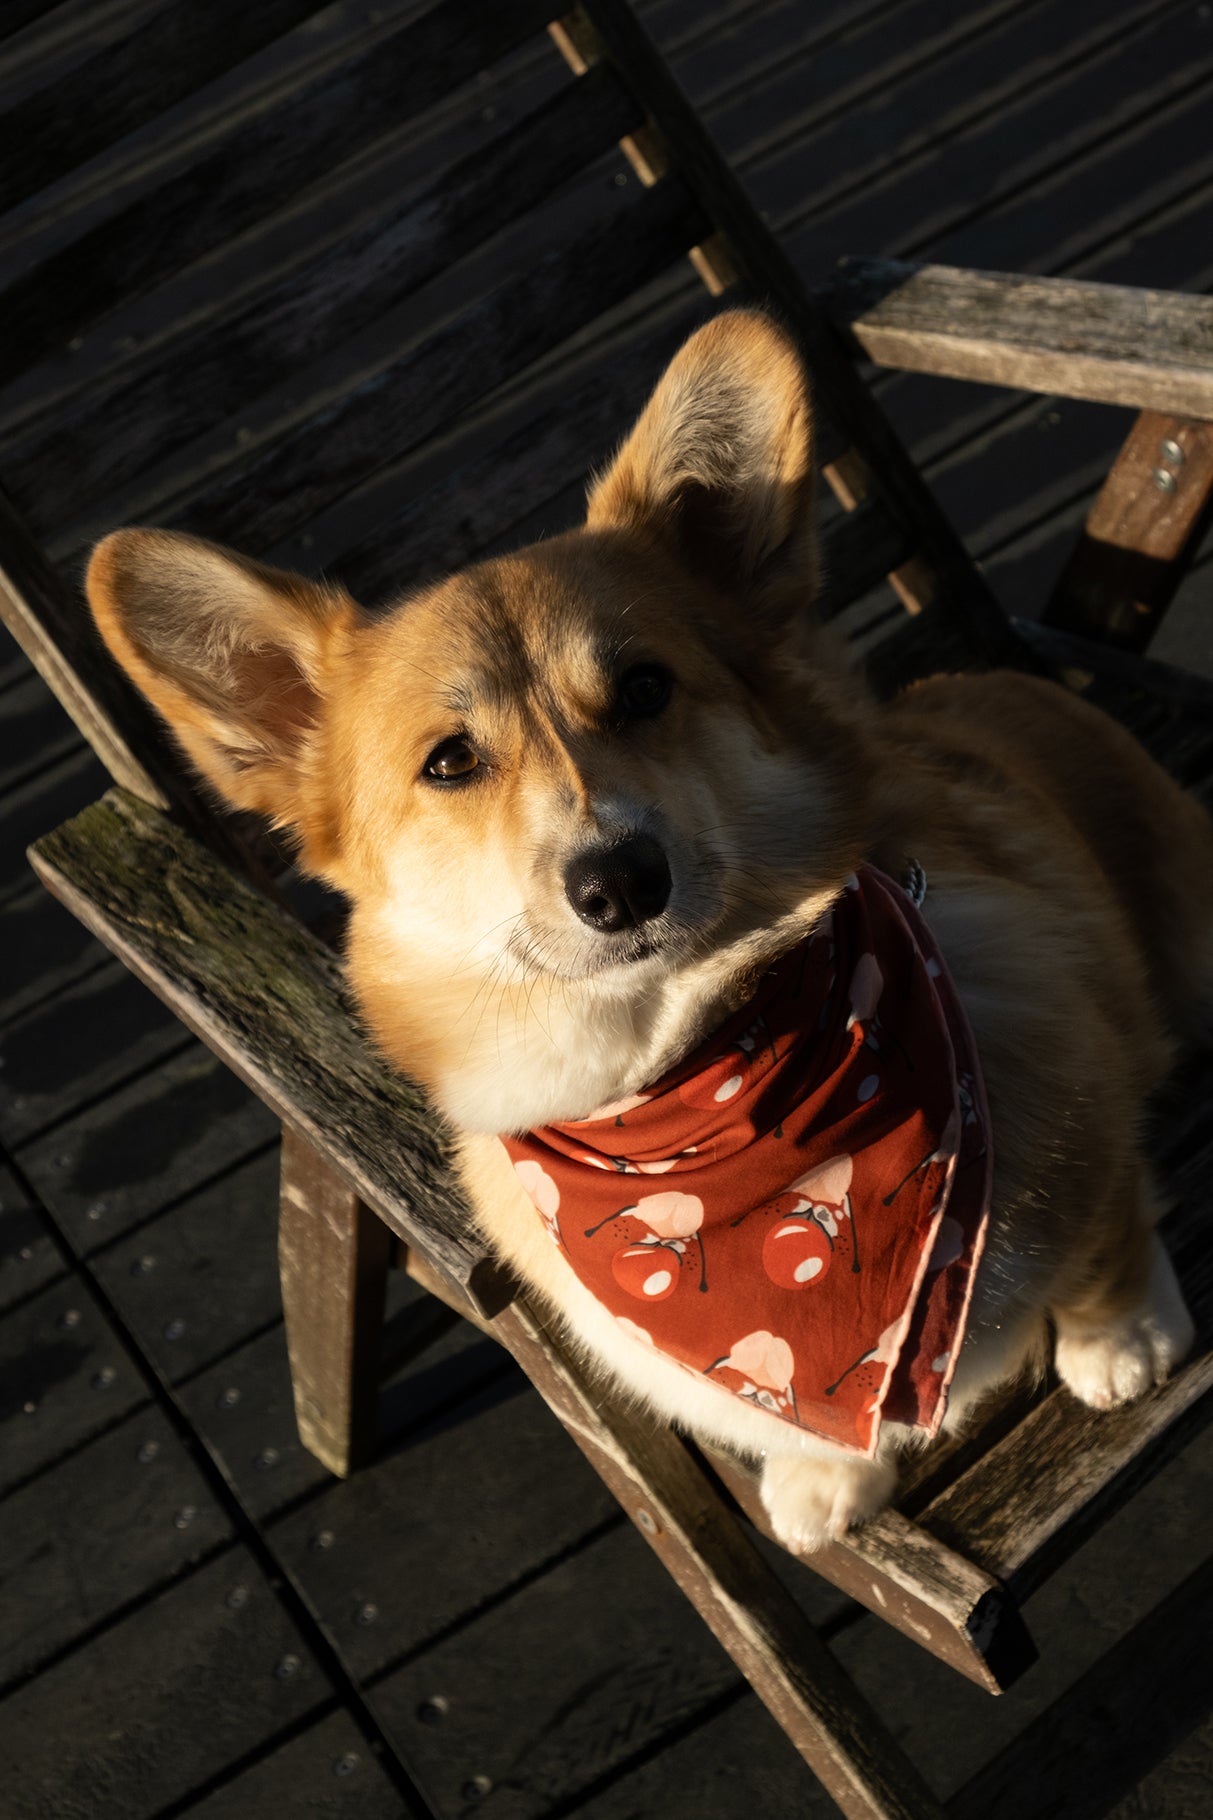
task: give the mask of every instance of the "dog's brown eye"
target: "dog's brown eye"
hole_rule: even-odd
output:
[[[660,664],[641,664],[629,669],[620,680],[618,698],[620,707],[627,718],[636,719],[651,717],[659,713],[669,701],[673,680],[670,672]]]
[[[465,738],[455,736],[444,741],[430,753],[423,769],[424,777],[442,783],[463,783],[481,766],[480,758]]]

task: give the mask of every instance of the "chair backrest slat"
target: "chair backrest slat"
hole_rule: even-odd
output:
[[[311,224],[306,206],[289,212],[299,249],[291,263],[225,306],[222,300],[199,320],[197,314],[78,397],[68,396],[52,412],[33,413],[28,431],[9,438],[6,459],[15,496],[36,529],[60,526],[88,500],[125,485],[260,395],[332,350],[539,202],[548,191],[608,149],[637,122],[637,111],[608,68],[602,68],[562,88],[519,127],[465,158],[420,192],[406,190],[408,154],[397,153],[377,175],[377,190],[393,199],[334,234],[332,202],[327,195],[315,212],[327,223],[327,242]]]
[[[122,39],[101,49],[77,67],[19,102],[0,123],[7,149],[0,171],[0,210],[7,209],[51,183],[261,48],[317,10],[315,0],[257,0],[257,4],[235,9],[206,5],[167,5],[132,28]]]
[[[0,293],[6,335],[0,346],[0,385],[83,330],[119,299],[137,293],[202,256],[284,204],[285,200],[458,87],[536,31],[548,12],[540,0],[466,0],[456,8],[439,2],[427,11],[357,46],[349,56],[308,75],[281,95],[273,88],[264,109],[238,119],[231,130],[183,169],[174,163],[163,182],[49,257]]]
[[[811,365],[817,401],[833,428],[853,448],[852,475],[862,472],[868,485],[879,492],[889,513],[912,535],[915,553],[913,605],[919,610],[899,639],[897,661],[903,680],[921,666],[936,668],[935,641],[942,639],[966,662],[1009,662],[1031,670],[1038,662],[1016,633],[853,366],[842,339],[822,309],[809,298],[777,240],[755,209],[624,0],[585,0],[582,9],[638,99],[657,118],[676,168],[724,235],[737,267],[756,294],[781,310],[797,334]]]
[[[631,201],[604,209],[600,217],[425,335],[353,381],[269,424],[251,452],[235,447],[227,432],[209,473],[173,487],[171,477],[154,498],[101,502],[83,531],[87,538],[130,511],[267,554],[302,523],[391,459],[442,428],[461,409],[481,398],[653,277],[704,234],[703,216],[679,183],[669,180]]]

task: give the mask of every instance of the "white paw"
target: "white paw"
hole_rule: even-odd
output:
[[[777,1538],[792,1551],[810,1551],[845,1536],[849,1528],[866,1520],[886,1506],[897,1482],[896,1468],[889,1464],[840,1454],[838,1458],[779,1456],[767,1460],[761,1480],[761,1497]]]
[[[1151,1276],[1145,1301],[1139,1309],[1105,1328],[1090,1334],[1058,1332],[1055,1357],[1058,1374],[1076,1397],[1093,1408],[1106,1409],[1130,1402],[1164,1381],[1188,1352],[1194,1339],[1194,1326],[1166,1254],[1156,1238]]]

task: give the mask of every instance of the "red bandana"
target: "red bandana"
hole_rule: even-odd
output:
[[[866,866],[847,885],[818,929],[764,975],[756,995],[656,1086],[582,1120],[503,1140],[524,1186],[581,1281],[629,1333],[777,1417],[851,1449],[874,1452],[882,1416],[935,1433],[942,1420],[985,1232],[991,1170],[988,1117],[978,1060],[967,1019],[929,930],[906,891]],[[647,1175],[671,1178],[658,1192],[636,1192]]]

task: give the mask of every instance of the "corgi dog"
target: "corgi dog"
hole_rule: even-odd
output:
[[[1100,1409],[1137,1397],[1164,1378],[1190,1346],[1194,1329],[1155,1227],[1160,1204],[1140,1140],[1144,1106],[1210,998],[1213,838],[1209,820],[1120,727],[1058,685],[1014,672],[934,678],[878,705],[841,661],[811,612],[816,581],[811,410],[806,371],[788,335],[760,313],[729,312],[697,332],[676,356],[610,467],[591,486],[585,527],[418,589],[372,617],[338,587],[273,570],[195,538],[146,528],[114,532],[93,553],[87,592],[105,642],[220,794],[294,834],[303,863],[349,897],[348,971],[369,1030],[387,1056],[424,1085],[459,1135],[463,1176],[484,1236],[622,1393],[684,1429],[761,1463],[761,1494],[776,1534],[794,1550],[812,1549],[883,1508],[919,1429],[890,1415],[865,1451],[772,1414],[788,1379],[779,1335],[759,1328],[717,1364],[736,1366],[731,1389],[672,1355],[591,1289],[560,1242],[535,1169],[512,1160],[500,1137],[562,1128],[635,1105],[739,1014],[797,945],[820,941],[849,883],[866,867],[895,882],[912,862],[927,881],[920,914],[973,1033],[993,1145],[986,1219],[949,1384],[945,1428],[960,1425],[990,1390],[1042,1364],[1051,1331],[1058,1374],[1080,1400]],[[629,1174],[632,1267],[662,1296],[695,1240],[672,1174],[655,1186],[646,1217]],[[832,1157],[832,1206],[785,1226],[824,1255],[839,1233],[852,1164]]]

